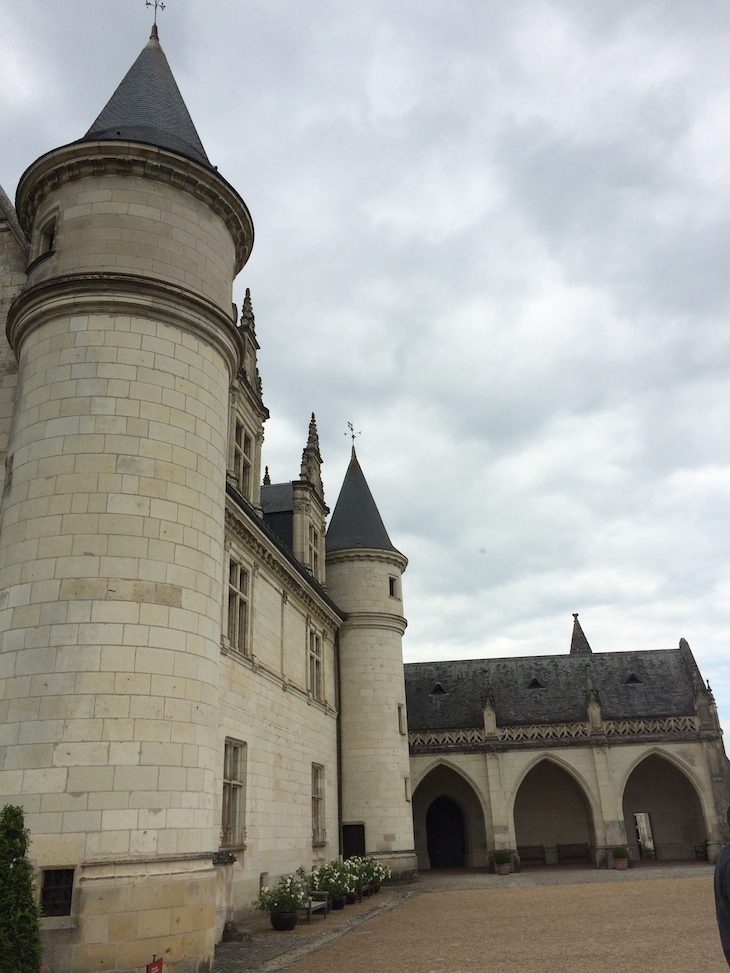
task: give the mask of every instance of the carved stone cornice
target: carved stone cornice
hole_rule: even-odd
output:
[[[234,188],[215,171],[207,169],[191,160],[161,148],[141,143],[118,141],[72,142],[42,156],[28,168],[21,178],[17,193],[17,211],[19,222],[26,235],[30,236],[36,211],[44,199],[53,191],[64,184],[88,177],[111,176],[119,177],[136,176],[170,185],[202,201],[225,223],[234,241],[236,256],[234,275],[240,271],[248,259],[253,245],[254,233],[252,220],[246,205]]]
[[[231,374],[235,374],[243,349],[241,337],[233,319],[225,316],[216,305],[181,287],[137,275],[104,273],[100,274],[78,274],[52,278],[34,285],[20,294],[11,305],[7,320],[7,337],[17,356],[25,338],[39,326],[59,317],[100,314],[126,315],[163,323],[184,330],[214,347],[224,358]]]
[[[599,736],[593,731],[589,722],[550,724],[523,724],[497,727],[496,733],[487,739],[483,727],[451,728],[409,731],[409,745],[412,752],[431,753],[447,750],[454,752],[479,750],[502,751],[513,749],[577,746],[602,746],[618,743],[639,743],[706,739],[706,734],[700,733],[699,721],[694,715],[667,718],[603,721]]]
[[[355,561],[377,561],[393,565],[399,569],[401,573],[405,571],[409,560],[398,551],[389,550],[351,548],[347,549],[327,552],[326,557],[327,564],[348,563]]]

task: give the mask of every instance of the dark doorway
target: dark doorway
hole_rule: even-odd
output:
[[[344,824],[342,827],[343,849],[342,856],[344,860],[353,857],[366,855],[365,828],[363,824]]]
[[[440,796],[431,803],[426,815],[427,845],[431,868],[458,868],[465,866],[465,829],[463,815],[457,803],[445,796]]]

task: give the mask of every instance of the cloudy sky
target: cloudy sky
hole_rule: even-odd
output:
[[[296,477],[310,412],[317,413],[328,499],[332,508],[349,458],[348,420],[359,430],[358,455],[393,541],[411,560],[405,580],[407,661],[566,652],[576,610],[594,651],[674,647],[687,637],[730,730],[729,406],[730,173],[730,4],[725,0],[317,0],[169,0],[159,16],[161,42],[211,160],[247,200],[257,230],[254,252],[236,285],[237,302],[250,285],[262,351],[260,366],[269,409],[264,458],[275,481]],[[0,0],[0,183],[12,198],[22,170],[43,152],[82,136],[146,42],[152,18],[143,0]]]

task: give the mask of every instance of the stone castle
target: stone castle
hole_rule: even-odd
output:
[[[140,970],[157,954],[174,973],[208,972],[224,923],[246,909],[261,886],[294,869],[351,854],[374,854],[405,880],[422,867],[488,865],[494,849],[509,848],[517,861],[609,861],[611,844],[628,842],[636,858],[712,856],[723,839],[726,765],[717,714],[686,643],[666,652],[592,653],[576,618],[571,652],[565,656],[403,666],[401,642],[405,627],[401,582],[407,560],[392,544],[354,452],[328,525],[316,421],[312,415],[298,478],[279,484],[262,475],[263,405],[254,314],[248,291],[240,315],[231,303],[233,281],[252,252],[254,224],[240,195],[210,164],[153,28],[151,38],[86,135],[39,158],[21,177],[14,206],[0,190],[0,311],[8,335],[0,350],[0,447],[4,454],[0,516],[0,796],[24,807],[45,918],[46,960],[53,971]]]

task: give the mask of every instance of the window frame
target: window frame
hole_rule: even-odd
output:
[[[312,847],[321,847],[327,844],[327,839],[325,809],[325,790],[326,778],[324,765],[312,763],[311,768],[312,821]]]
[[[310,697],[318,702],[324,702],[324,640],[322,634],[313,628],[309,628],[308,641],[308,689]]]
[[[231,650],[243,656],[250,656],[250,638],[249,634],[251,595],[251,585],[252,573],[248,566],[232,552],[228,553],[228,568],[226,614],[226,641]]]
[[[254,448],[254,439],[240,415],[237,412],[234,416],[233,429],[233,472],[236,485],[239,491],[247,500],[251,499],[252,491]]]
[[[224,751],[221,807],[220,848],[245,848],[246,828],[246,790],[247,744],[243,741],[227,737],[224,742]]]

